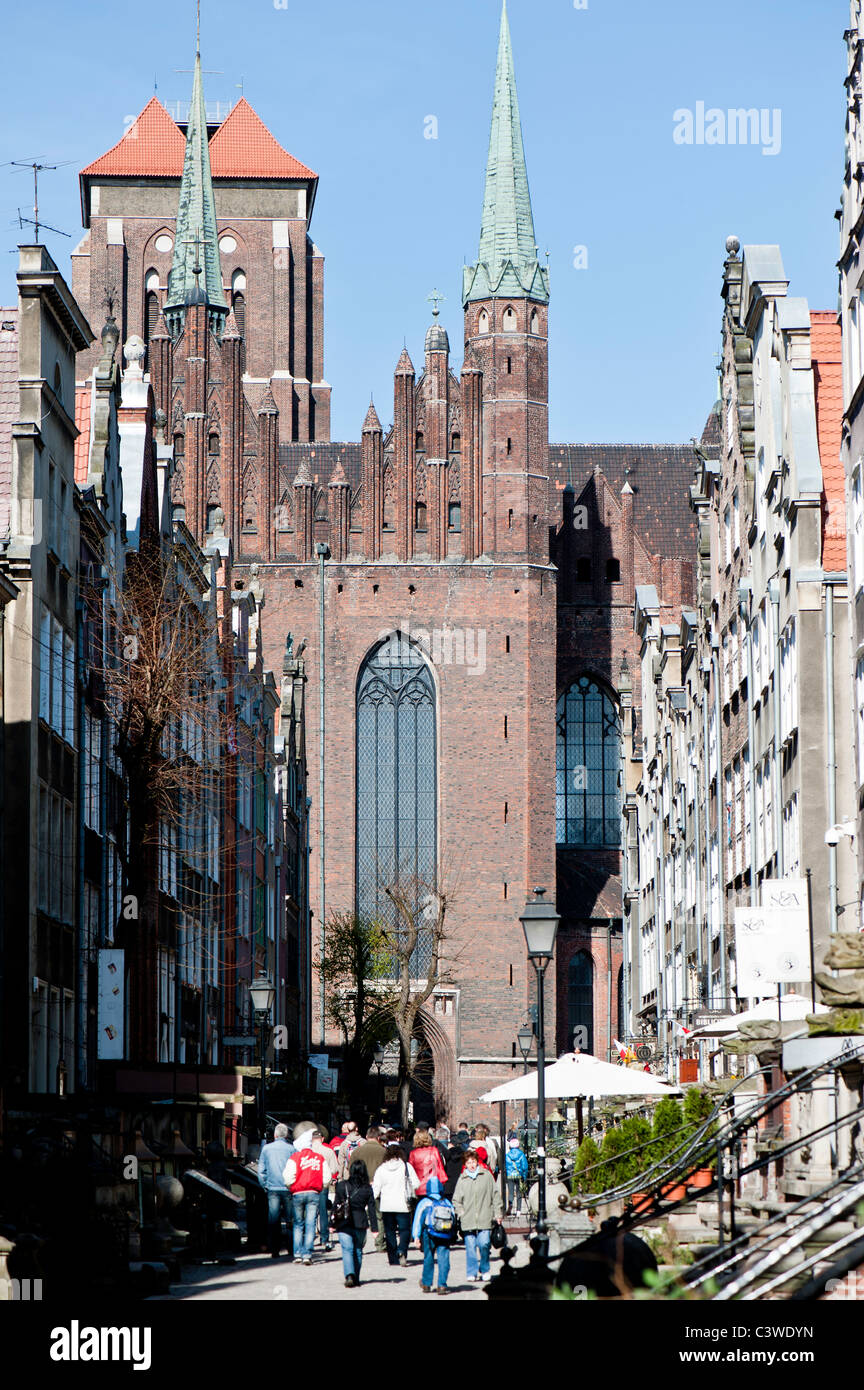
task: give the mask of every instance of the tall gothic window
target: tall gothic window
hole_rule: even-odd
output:
[[[587,951],[579,951],[571,958],[568,970],[568,1044],[585,1052],[594,1054],[594,1013],[593,996],[594,974],[593,960]]]
[[[361,669],[357,691],[357,734],[356,871],[358,916],[396,922],[393,906],[384,889],[398,880],[434,885],[436,872],[436,724],[435,691],[431,673],[420,651],[403,635],[395,633],[372,651]],[[419,975],[428,963],[428,943],[419,943],[412,973]]]
[[[618,846],[620,842],[620,723],[615,705],[606,693],[589,677],[581,676],[557,701],[556,772],[556,838],[559,845]]]

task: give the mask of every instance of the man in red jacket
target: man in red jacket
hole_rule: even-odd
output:
[[[292,1192],[294,1212],[294,1255],[305,1265],[311,1265],[320,1195],[325,1183],[325,1159],[321,1150],[312,1149],[312,1142],[318,1130],[312,1128],[301,1134],[295,1141],[295,1151],[288,1160],[284,1172],[285,1186]]]

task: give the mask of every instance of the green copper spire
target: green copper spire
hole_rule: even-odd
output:
[[[176,335],[182,328],[185,305],[205,301],[211,310],[210,321],[214,331],[220,332],[229,309],[223,291],[209,150],[206,112],[201,72],[200,51],[196,51],[192,95],[187,126],[185,154],[179,201],[172,268],[169,276],[166,318],[170,331]]]
[[[464,270],[463,303],[493,296],[528,296],[541,302],[548,302],[548,272],[541,268],[538,259],[523,143],[506,4],[504,0],[501,23],[478,263]]]

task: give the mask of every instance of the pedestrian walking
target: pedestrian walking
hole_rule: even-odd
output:
[[[507,1205],[508,1214],[513,1213],[515,1208],[515,1214],[521,1214],[523,1186],[528,1177],[528,1164],[527,1157],[519,1142],[518,1138],[512,1137],[508,1141],[505,1161],[506,1165]]]
[[[313,1127],[305,1130],[298,1136],[295,1128],[295,1151],[288,1159],[283,1176],[285,1184],[292,1194],[294,1215],[294,1258],[301,1260],[304,1265],[311,1265],[315,1234],[315,1226],[321,1192],[325,1186],[325,1176],[326,1166],[317,1129]]]
[[[338,1175],[338,1156],[326,1142],[326,1133],[319,1125],[313,1138],[313,1145],[321,1154],[325,1165],[323,1185],[319,1197],[317,1219],[319,1244],[326,1253],[333,1249],[330,1237],[328,1214],[328,1204],[333,1194],[333,1185]]]
[[[485,1161],[493,1175],[497,1172],[500,1166],[500,1159],[497,1141],[493,1138],[487,1126],[480,1124],[475,1127],[469,1147],[476,1149],[482,1146],[486,1152]]]
[[[281,1123],[275,1126],[273,1141],[262,1146],[257,1165],[258,1180],[266,1192],[268,1208],[268,1241],[271,1257],[276,1260],[280,1257],[282,1244],[282,1221],[284,1216],[289,1260],[293,1258],[293,1231],[294,1217],[292,1196],[285,1183],[284,1174],[288,1159],[295,1151],[294,1146],[288,1140],[288,1127]]]
[[[424,1293],[433,1291],[436,1263],[438,1274],[437,1292],[442,1295],[448,1292],[447,1283],[450,1267],[450,1248],[455,1235],[456,1225],[455,1207],[449,1198],[444,1197],[440,1180],[433,1175],[427,1180],[427,1194],[417,1203],[412,1230],[413,1236],[420,1244],[424,1256],[420,1285]]]
[[[347,1179],[336,1181],[333,1215],[342,1253],[345,1287],[351,1288],[359,1286],[364,1246],[369,1228],[378,1234],[378,1225],[373,1191],[365,1163],[361,1160],[353,1159]]]
[[[376,1171],[372,1184],[375,1197],[379,1200],[385,1234],[388,1261],[390,1265],[408,1265],[407,1254],[411,1237],[411,1207],[419,1182],[416,1172],[411,1165],[403,1158],[401,1149],[395,1144],[387,1148],[385,1160]]]
[[[452,1140],[448,1150],[445,1166],[446,1178],[443,1189],[444,1195],[452,1199],[456,1184],[463,1168],[466,1150],[458,1143]]]
[[[367,1130],[365,1139],[354,1152],[352,1160],[359,1160],[365,1163],[370,1180],[372,1181],[377,1170],[384,1161],[386,1154],[385,1145],[381,1143],[381,1132],[378,1126],[370,1126]],[[383,1252],[386,1248],[382,1214],[380,1210],[380,1205],[376,1197],[377,1231],[375,1241],[376,1252]],[[347,1178],[349,1171],[340,1169],[340,1177]]]
[[[494,1221],[501,1216],[503,1206],[498,1188],[490,1172],[480,1166],[476,1150],[470,1149],[466,1152],[463,1170],[457,1182],[453,1199],[465,1242],[466,1256],[466,1276],[469,1282],[487,1281],[491,1278],[490,1265],[491,1229]]]
[[[428,1179],[433,1176],[442,1184],[446,1182],[446,1171],[437,1147],[434,1143],[428,1129],[418,1128],[415,1135],[415,1146],[409,1154],[409,1161],[417,1174],[419,1181],[417,1192],[418,1197],[426,1196]]]

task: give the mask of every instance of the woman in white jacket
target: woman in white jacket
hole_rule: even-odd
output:
[[[414,1199],[420,1181],[412,1165],[405,1161],[401,1149],[396,1145],[390,1145],[386,1151],[385,1159],[376,1170],[373,1179],[373,1193],[379,1203],[383,1221],[389,1265],[408,1265],[407,1254],[411,1237],[411,1211]]]

